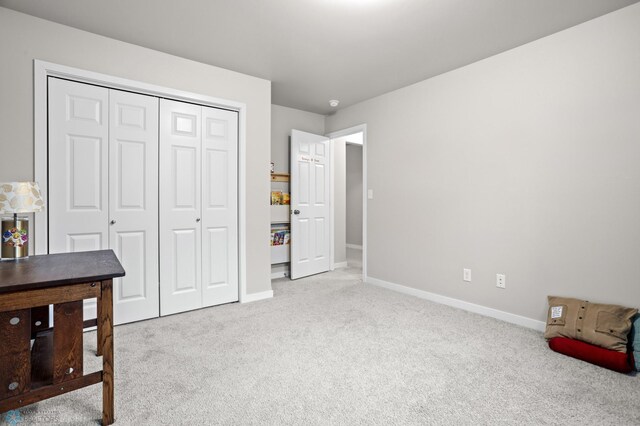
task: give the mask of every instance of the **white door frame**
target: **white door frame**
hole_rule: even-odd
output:
[[[333,140],[344,136],[348,136],[353,134],[362,132],[363,136],[362,152],[363,170],[363,215],[362,222],[363,230],[362,234],[363,238],[362,255],[362,273],[363,281],[366,281],[367,273],[367,202],[368,200],[367,195],[368,191],[367,180],[367,123],[332,132],[325,135],[330,138],[331,155],[333,158],[334,150],[334,145]],[[334,198],[335,190],[334,191],[335,180],[334,167],[331,172],[331,184],[332,188],[331,195],[331,260],[332,270],[335,263],[335,230],[334,226],[335,220],[335,202]]]
[[[47,78],[51,76],[63,78],[79,82],[103,86],[115,89],[128,91],[197,104],[237,111],[239,115],[238,162],[238,233],[239,251],[238,255],[239,267],[239,302],[248,301],[246,290],[246,177],[246,104],[238,102],[160,86],[38,60],[34,61],[34,179],[39,183],[45,203],[45,211],[34,214],[33,233],[35,237],[35,254],[48,254],[48,242],[47,200],[48,192],[48,169],[47,89]]]

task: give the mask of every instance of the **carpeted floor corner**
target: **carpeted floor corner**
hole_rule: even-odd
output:
[[[613,372],[551,352],[539,332],[361,283],[358,267],[343,269],[297,281],[274,280],[274,299],[241,305],[233,304],[116,327],[115,333],[116,355],[116,425],[413,425],[640,425],[640,378]],[[101,417],[101,389],[98,385],[20,409],[21,424],[55,424],[96,425]],[[95,333],[85,333],[87,372],[101,368],[95,356]]]

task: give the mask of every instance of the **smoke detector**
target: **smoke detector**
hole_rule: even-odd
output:
[[[340,101],[334,99],[329,101],[329,105],[332,107],[336,107],[338,106]]]

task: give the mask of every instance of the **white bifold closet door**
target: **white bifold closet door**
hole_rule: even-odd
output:
[[[114,324],[125,323],[159,316],[158,214],[158,98],[109,89],[110,99],[109,171],[109,239],[110,245],[126,271],[126,277],[114,279]]]
[[[158,98],[49,77],[48,96],[49,134],[49,187],[48,204],[49,226],[49,253],[55,253],[107,249],[112,248],[127,271],[125,277],[114,280],[114,322],[118,324],[159,316],[158,249]],[[96,316],[95,300],[85,303],[85,319]]]
[[[237,173],[238,116],[236,112],[162,99],[160,105],[160,223],[161,316],[238,300]]]
[[[201,106],[162,99],[160,103],[160,167],[163,172],[160,177],[160,226],[161,314],[165,315],[202,307],[201,266],[202,262],[201,241],[201,162]]]
[[[237,225],[238,217],[237,180],[238,112],[206,107],[202,107],[202,257],[203,307],[238,301],[238,232]]]

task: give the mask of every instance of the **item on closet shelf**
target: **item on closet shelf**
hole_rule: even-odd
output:
[[[288,229],[274,229],[271,233],[271,246],[277,246],[289,244],[290,236],[289,238],[290,232]]]
[[[571,298],[548,296],[549,309],[546,328],[544,336],[547,340],[556,337],[563,337],[580,340],[598,346],[623,353],[627,352],[628,337],[631,327],[631,320],[639,311],[634,308],[629,308],[617,305],[592,303]]]
[[[625,353],[606,349],[601,347],[577,340],[563,337],[556,337],[549,340],[549,347],[556,352],[602,367],[625,374],[630,373],[633,369],[634,361],[634,357],[632,352]]]
[[[281,205],[283,204],[282,199],[283,201],[283,195],[282,191],[272,191],[271,194],[271,205]]]
[[[633,353],[634,358],[635,362],[635,367],[636,371],[640,371],[640,313],[634,317],[634,318],[630,334],[629,333],[630,345],[630,349]]]
[[[283,193],[282,196],[282,204],[285,205],[290,205],[290,194],[288,193]]]
[[[275,166],[274,162],[271,162],[270,165],[270,172],[273,173],[274,173],[274,166]]]

